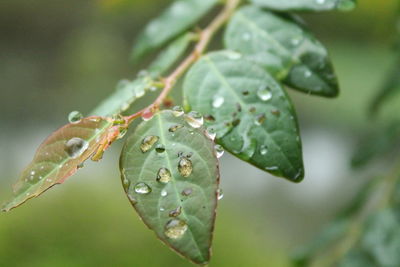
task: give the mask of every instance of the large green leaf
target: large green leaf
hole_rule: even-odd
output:
[[[90,114],[97,116],[110,117],[114,115],[119,114],[127,110],[134,101],[145,95],[146,91],[153,88],[153,81],[147,73],[140,74],[136,80],[132,81],[126,80],[122,80],[117,86],[116,90],[108,97],[97,106]]]
[[[346,11],[352,10],[356,4],[356,0],[249,0],[259,6],[275,10],[282,11],[292,11],[290,10],[299,11],[321,11],[337,9],[341,10]]]
[[[107,142],[113,128],[113,121],[99,117],[87,117],[73,124],[69,124],[61,128],[48,137],[41,145],[38,149],[32,161],[24,171],[14,187],[15,197],[12,201],[3,207],[2,211],[8,211],[22,204],[30,199],[38,196],[54,185],[63,183],[66,179],[75,173],[81,164],[97,151],[100,145]]]
[[[215,155],[213,142],[207,138],[203,128],[192,128],[185,120],[185,116],[168,111],[164,111],[157,114],[150,120],[139,125],[124,147],[121,157],[120,164],[123,186],[132,204],[148,227],[154,231],[160,239],[177,252],[194,262],[200,264],[208,263],[210,256],[210,249],[214,225],[219,179],[218,161]]]
[[[172,39],[191,27],[197,22],[213,7],[217,4],[218,0],[177,0],[157,18],[150,22],[150,23],[140,35],[133,50],[133,59],[138,59],[147,53],[162,46]]]
[[[190,43],[193,38],[193,33],[186,33],[177,39],[168,46],[155,60],[149,67],[148,70],[152,77],[157,78],[164,74],[165,72],[169,70],[184,53],[187,49]]]
[[[253,6],[247,6],[237,11],[228,26],[225,35],[225,44],[227,48],[241,53],[262,66],[271,73],[279,80],[284,80],[285,84],[291,87],[309,93],[329,97],[337,96],[338,92],[338,83],[326,49],[320,42],[313,37],[311,33],[300,26],[291,18],[272,13]]]
[[[217,141],[230,152],[242,159],[258,167],[275,175],[284,177],[296,182],[301,181],[304,175],[301,144],[295,111],[288,96],[279,84],[262,68],[243,58],[238,53],[230,51],[223,51],[209,54],[203,57],[189,72],[184,83],[184,96],[189,108],[205,114],[207,124],[217,132]]]

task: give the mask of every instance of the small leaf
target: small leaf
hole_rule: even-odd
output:
[[[279,80],[284,80],[285,84],[293,88],[307,93],[329,97],[337,96],[338,92],[338,85],[336,77],[326,49],[322,44],[311,35],[311,33],[299,26],[293,19],[269,12],[253,6],[248,6],[237,11],[229,24],[225,34],[225,44],[227,48],[241,53],[245,55],[253,61],[261,65]]]
[[[191,27],[197,22],[212,8],[217,4],[218,0],[177,0],[161,14],[161,16],[151,21],[139,37],[133,50],[133,59],[137,60],[152,50],[159,48]]]
[[[278,0],[280,1],[274,0],[250,0],[255,4],[267,8],[280,11],[324,11],[336,9],[344,11],[349,11],[353,9],[356,5],[356,0]]]
[[[193,66],[186,77],[184,84],[184,96],[189,108],[205,114],[206,124],[217,132],[217,142],[231,153],[263,170],[278,176],[284,177],[296,182],[301,181],[304,175],[301,144],[295,111],[288,96],[279,83],[260,67],[243,58],[238,53],[230,51],[225,51],[208,54]]]
[[[177,39],[168,46],[156,59],[149,67],[148,70],[152,77],[157,78],[162,75],[171,68],[172,65],[175,64],[178,59],[184,54],[193,38],[193,33],[186,33]]]
[[[23,172],[20,178],[14,187],[15,197],[11,202],[5,205],[2,209],[4,211],[9,211],[30,199],[38,196],[54,185],[63,183],[69,177],[75,173],[80,165],[98,150],[100,145],[107,142],[113,125],[113,121],[98,117],[89,117],[83,119],[76,123],[66,125],[55,132],[46,139],[37,150],[33,160]]]
[[[397,61],[389,75],[386,80],[381,90],[378,94],[374,99],[370,108],[371,112],[375,113],[379,111],[383,104],[384,104],[393,97],[398,96],[400,93],[400,56],[397,60]]]
[[[147,73],[142,73],[144,74],[139,74],[140,77],[133,81],[123,80],[118,84],[116,90],[107,98],[98,105],[91,113],[92,115],[106,117],[110,117],[114,115],[119,114],[127,110],[135,100],[141,97],[145,94],[147,90],[151,89],[153,85],[153,80],[149,77]]]
[[[149,228],[153,230],[162,241],[183,256],[198,264],[205,264],[209,261],[212,236],[214,226],[219,178],[218,162],[215,155],[213,142],[206,137],[203,128],[192,128],[184,119],[186,115],[175,116],[172,111],[164,111],[158,113],[150,120],[139,125],[133,134],[127,141],[121,154],[120,167],[123,185],[128,197],[136,210]]]

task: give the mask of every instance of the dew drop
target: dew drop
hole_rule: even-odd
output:
[[[185,189],[180,193],[184,196],[188,196],[192,194],[193,190],[191,188],[187,188]]]
[[[128,194],[128,197],[131,203],[134,205],[137,203],[137,199],[133,196],[130,194]]]
[[[68,117],[68,121],[73,124],[77,124],[78,123],[82,120],[83,116],[79,111],[73,111],[69,113]]]
[[[179,117],[183,115],[184,113],[184,112],[183,108],[179,106],[176,106],[172,108],[172,112],[175,117]]]
[[[144,153],[145,153],[150,150],[153,146],[159,139],[159,137],[157,136],[147,136],[142,140],[142,144],[140,146],[141,151]]]
[[[214,122],[215,120],[215,118],[211,115],[208,115],[204,116],[204,119],[208,121]]]
[[[220,200],[224,197],[223,191],[220,187],[217,191],[217,196],[219,201]]]
[[[165,211],[165,208],[161,207],[160,208],[161,213],[163,211]]]
[[[223,104],[225,101],[224,97],[220,96],[214,96],[212,103],[212,106],[215,108],[220,108]]]
[[[185,118],[185,119],[190,126],[194,128],[199,128],[203,125],[204,121],[203,117],[200,113],[195,111],[191,111]]]
[[[256,116],[256,120],[255,123],[257,126],[260,126],[265,122],[266,118],[265,114],[260,114]]]
[[[304,72],[304,76],[307,78],[311,77],[312,74],[311,71],[307,70]]]
[[[177,217],[181,214],[182,208],[180,205],[179,207],[169,212],[169,216],[172,217]]]
[[[165,226],[165,235],[169,238],[174,239],[178,239],[182,237],[184,235],[188,228],[187,224],[183,221],[178,219],[173,219],[169,221],[168,221]]]
[[[166,150],[164,145],[160,144],[157,144],[155,148],[155,149],[157,153],[162,153],[166,151],[164,150]]]
[[[263,87],[265,88],[260,88],[257,92],[258,97],[263,101],[267,101],[271,99],[272,98],[272,94],[270,90],[269,91],[268,87]]]
[[[176,124],[178,125],[171,126],[168,131],[174,133],[175,132],[179,129],[183,128],[184,126],[180,124]]]
[[[160,194],[162,197],[166,197],[168,194],[168,192],[164,189],[163,189]]]
[[[65,145],[65,150],[69,156],[70,157],[75,159],[82,155],[88,148],[89,147],[89,143],[81,138],[75,137],[67,141]]]
[[[145,110],[142,114],[142,118],[144,121],[148,121],[152,119],[154,115],[154,113],[150,110],[149,109]]]
[[[152,191],[151,189],[146,183],[140,182],[135,185],[134,190],[137,194],[148,194]]]
[[[217,158],[221,158],[223,156],[224,152],[224,150],[222,146],[217,144],[216,146],[215,144],[214,150],[215,148],[215,153]]]
[[[192,161],[185,157],[182,157],[179,162],[178,165],[178,170],[180,174],[184,177],[188,177],[192,174],[193,170],[193,166]]]
[[[216,132],[214,128],[210,127],[208,129],[207,127],[206,134],[213,142],[215,140],[216,136]]]
[[[170,182],[171,178],[171,172],[166,168],[160,168],[157,174],[157,178],[156,179],[158,182],[166,184],[166,183]]]
[[[271,109],[271,114],[272,114],[277,117],[281,116],[280,115],[280,111],[277,109],[273,109],[272,111]]]
[[[267,146],[263,145],[260,147],[260,154],[264,156],[265,155],[268,153],[268,149]]]

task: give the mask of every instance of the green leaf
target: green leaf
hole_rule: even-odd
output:
[[[170,69],[172,65],[176,63],[176,62],[184,53],[187,49],[190,43],[193,39],[193,33],[186,33],[177,39],[168,46],[156,59],[149,67],[148,70],[152,77],[157,78],[164,74],[164,73]]]
[[[399,121],[395,121],[388,126],[379,128],[376,132],[365,138],[360,144],[352,158],[352,166],[356,168],[362,167],[368,164],[378,156],[383,157],[391,157],[393,152],[397,152],[397,148],[400,143],[400,125]]]
[[[400,266],[400,219],[393,210],[388,208],[373,215],[368,221],[366,227],[364,236],[362,238],[361,245],[364,251],[368,252],[378,265],[376,266]]]
[[[19,206],[30,199],[38,196],[55,185],[63,183],[66,179],[75,173],[81,164],[97,151],[100,145],[108,140],[113,125],[113,121],[98,117],[87,117],[76,123],[67,125],[61,128],[49,136],[41,145],[38,149],[32,161],[24,171],[14,187],[15,198],[9,203],[3,206],[2,211],[9,211],[14,208]]]
[[[296,115],[291,102],[288,96],[279,83],[260,67],[243,58],[238,53],[230,51],[224,51],[209,54],[205,56],[193,66],[187,75],[184,84],[184,95],[187,107],[205,114],[206,124],[214,129],[217,134],[217,142],[227,150],[241,159],[246,161],[263,170],[278,176],[284,177],[296,182],[301,181],[304,175],[302,156],[302,151]]]
[[[310,32],[301,27],[291,18],[286,17],[251,6],[247,6],[237,11],[228,26],[225,35],[225,44],[227,48],[241,53],[245,55],[253,61],[261,65],[279,80],[284,80],[284,83],[293,88],[307,93],[329,97],[333,97],[338,95],[338,83],[326,49],[319,41],[314,38]]]
[[[189,29],[205,15],[212,8],[217,4],[218,0],[177,0],[157,18],[150,22],[150,23],[140,35],[133,50],[133,59],[137,60],[149,52],[162,46],[185,31]]]
[[[215,218],[219,180],[218,162],[215,154],[213,142],[206,137],[203,128],[192,128],[185,120],[184,116],[168,111],[158,113],[150,120],[139,125],[133,134],[127,141],[121,155],[120,164],[123,186],[132,204],[147,226],[154,231],[159,238],[174,250],[185,257],[198,264],[205,264],[209,261],[211,244]]]
[[[127,110],[135,100],[145,95],[146,91],[153,88],[153,80],[149,77],[147,73],[139,74],[140,77],[133,81],[123,80],[118,84],[116,90],[107,98],[98,105],[91,113],[92,115],[106,117],[110,117],[114,115],[119,114]]]
[[[370,110],[374,113],[379,111],[383,104],[384,104],[393,97],[397,97],[400,93],[400,57],[395,64],[392,70],[388,76],[381,90],[378,94],[374,99],[371,105]]]
[[[349,11],[353,9],[356,5],[356,0],[278,0],[280,1],[274,0],[249,0],[253,3],[262,7],[268,8],[273,10],[282,11],[324,11],[338,9],[344,11]]]

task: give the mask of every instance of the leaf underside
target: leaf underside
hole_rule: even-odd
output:
[[[280,1],[274,0],[251,0],[251,2],[262,7],[263,7],[279,11],[325,11],[337,9],[339,10],[346,11],[352,10],[356,4],[356,0],[278,0]]]
[[[105,141],[113,124],[111,121],[100,117],[88,117],[74,124],[69,124],[61,128],[49,136],[41,145],[38,149],[32,161],[24,171],[14,187],[15,198],[12,201],[3,206],[2,211],[9,211],[30,199],[38,196],[54,185],[63,183],[69,177],[75,173],[80,165],[94,153],[95,153],[101,143]]]
[[[263,170],[288,179],[295,182],[301,181],[304,175],[302,156],[302,151],[296,115],[290,100],[280,84],[263,69],[244,58],[240,54],[230,51],[210,53],[197,62],[187,75],[184,84],[184,96],[186,103],[186,108],[198,111],[205,115],[207,125],[215,130],[217,134],[217,142],[227,150],[241,159],[250,163]]]
[[[333,97],[337,96],[339,91],[337,79],[326,49],[320,42],[313,37],[311,33],[296,23],[293,18],[269,12],[253,6],[246,6],[237,11],[230,22],[225,33],[225,45],[228,49],[239,52],[266,69],[270,73],[279,80],[283,80],[286,85],[293,88],[308,93],[328,97]]]
[[[193,26],[212,8],[217,4],[218,0],[179,0],[172,3],[172,5],[168,8],[157,18],[150,22],[150,23],[140,35],[134,47],[132,55],[134,60],[137,60],[152,50],[157,49],[161,47],[168,42]]]
[[[183,116],[177,117],[170,111],[163,111],[156,114],[151,120],[141,123],[127,141],[121,154],[120,165],[123,185],[130,201],[147,226],[155,232],[158,238],[180,254],[197,264],[205,264],[209,261],[212,236],[214,226],[219,178],[218,162],[215,155],[213,142],[206,137],[203,129],[194,129],[186,123]],[[191,162],[192,168],[181,170],[177,167],[182,160]],[[168,225],[173,220],[180,223],[176,231],[168,233]],[[158,175],[162,169],[164,182],[157,180]]]

